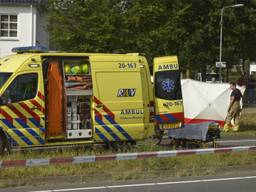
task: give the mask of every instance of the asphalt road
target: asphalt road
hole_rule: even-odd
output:
[[[116,183],[102,183],[90,185],[86,184],[76,184],[63,186],[39,187],[24,187],[4,189],[0,189],[1,192],[65,192],[120,192],[118,191],[127,192],[140,192],[144,191],[151,192],[211,192],[256,192],[256,170],[249,173],[237,175],[228,176],[202,177],[178,178],[174,178],[167,180],[151,181],[143,181],[131,183],[132,182]]]

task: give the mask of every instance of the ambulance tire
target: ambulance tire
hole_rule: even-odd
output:
[[[3,134],[2,135],[0,131],[0,155],[3,155],[5,150],[6,144],[6,140]]]

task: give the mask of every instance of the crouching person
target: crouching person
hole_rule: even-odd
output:
[[[227,114],[224,127],[223,130],[224,131],[226,132],[233,128],[233,131],[238,131],[239,129],[239,121],[241,109],[240,103],[242,96],[242,94],[240,90],[236,88],[236,84],[233,82],[231,82],[230,85],[230,89],[232,90],[230,98],[230,103],[229,105]],[[234,120],[234,125],[233,127],[231,123],[232,119]]]

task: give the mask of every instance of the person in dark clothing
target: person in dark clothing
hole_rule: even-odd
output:
[[[233,118],[234,120],[233,132],[234,131],[238,131],[239,129],[239,121],[241,109],[240,102],[242,98],[242,94],[240,90],[236,88],[236,84],[233,82],[231,82],[230,85],[230,89],[232,90],[230,98],[230,103],[228,107],[227,116],[225,122],[224,129],[222,130],[226,131],[230,131],[228,130],[232,128],[231,122]]]
[[[255,92],[254,94],[255,90],[255,80],[251,74],[249,78],[250,79],[248,79],[246,87],[248,95],[248,103],[255,103],[255,98],[254,98],[255,96]]]

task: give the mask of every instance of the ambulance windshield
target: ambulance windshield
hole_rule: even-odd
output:
[[[171,70],[169,71],[164,71],[156,72],[155,75],[155,94],[157,98],[169,100],[178,100],[182,99],[181,87],[180,76],[180,71],[178,70]]]
[[[0,90],[4,84],[8,79],[10,77],[12,73],[0,73]]]

